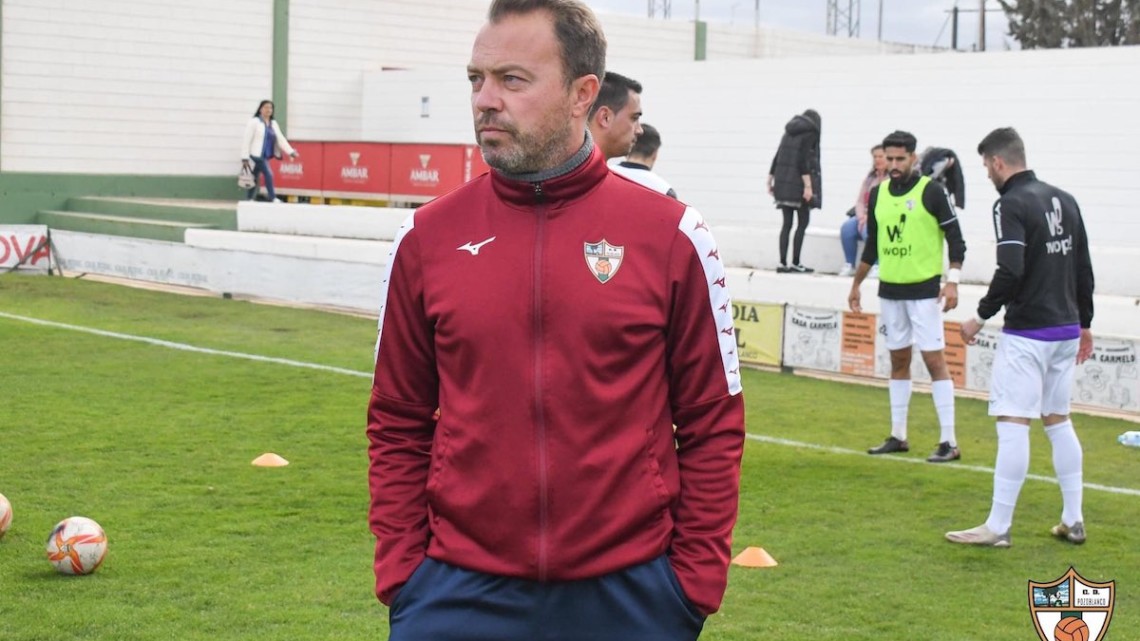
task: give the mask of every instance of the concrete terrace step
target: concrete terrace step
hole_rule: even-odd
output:
[[[122,216],[70,211],[56,211],[47,210],[38,212],[37,221],[51,228],[64,230],[116,236],[121,236],[184,243],[185,232],[189,229],[206,229],[217,228],[213,224],[182,221],[160,220],[129,216]]]
[[[203,224],[222,229],[237,230],[237,201],[210,201],[179,199],[118,198],[110,197],[76,197],[68,199],[67,206],[68,211],[153,220],[162,220]]]

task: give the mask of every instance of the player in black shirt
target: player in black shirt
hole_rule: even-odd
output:
[[[1005,305],[1005,321],[994,362],[988,414],[997,418],[998,445],[992,508],[986,523],[972,529],[946,533],[951,542],[1008,548],[1013,514],[1029,466],[1029,427],[1032,419],[1041,418],[1052,446],[1054,466],[1064,501],[1060,523],[1052,528],[1052,535],[1079,544],[1086,540],[1082,510],[1083,452],[1069,416],[1075,366],[1092,355],[1093,273],[1085,228],[1078,205],[1071,195],[1042,181],[1026,168],[1024,142],[1013,128],[1001,128],[989,133],[977,147],[992,181],[1001,195],[993,210],[998,265],[986,296],[980,301],[975,318],[962,323],[961,337],[971,345],[987,319]]]

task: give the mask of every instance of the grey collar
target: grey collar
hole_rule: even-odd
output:
[[[503,172],[498,172],[504,177],[510,180],[531,183],[538,183],[553,179],[567,174],[584,164],[589,157],[594,147],[594,142],[588,126],[585,131],[584,143],[576,153],[565,162],[553,168],[530,173],[514,174]]]

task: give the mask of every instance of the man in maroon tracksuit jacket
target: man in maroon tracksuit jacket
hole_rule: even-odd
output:
[[[491,171],[414,212],[398,232],[383,285],[375,373],[368,415],[372,530],[377,540],[375,563],[377,597],[390,606],[391,640],[694,639],[724,596],[737,503],[744,432],[743,399],[725,271],[709,228],[694,209],[611,173],[587,132],[586,118],[605,70],[605,40],[594,14],[578,0],[495,0],[475,43],[468,71],[477,138]]]

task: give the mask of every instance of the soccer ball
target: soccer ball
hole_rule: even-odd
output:
[[[104,560],[107,552],[107,538],[101,526],[95,521],[84,517],[74,516],[63,520],[54,527],[46,545],[47,557],[58,572],[65,574],[88,574],[94,572]]]
[[[12,518],[12,509],[10,503],[3,494],[0,494],[0,538],[1,540],[10,526]]]

